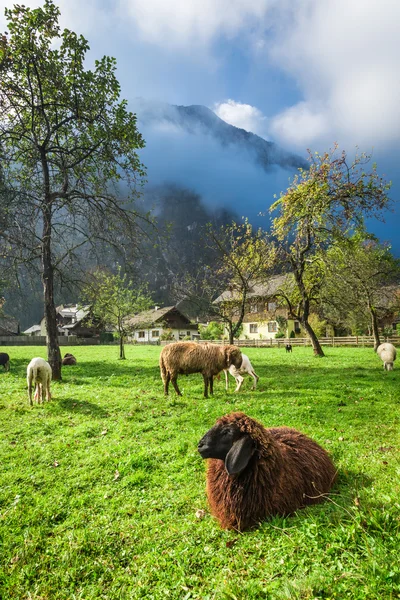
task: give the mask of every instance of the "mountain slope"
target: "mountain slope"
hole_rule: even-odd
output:
[[[139,122],[144,124],[169,123],[191,134],[195,135],[200,133],[212,136],[216,140],[223,146],[235,146],[250,153],[254,161],[268,173],[274,165],[286,169],[301,168],[307,168],[307,163],[302,157],[284,150],[272,142],[266,140],[255,134],[229,124],[222,120],[210,109],[201,105],[178,106],[141,100],[135,100],[134,109],[137,114]]]

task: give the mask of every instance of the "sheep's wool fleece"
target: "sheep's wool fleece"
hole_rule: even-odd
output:
[[[287,427],[267,428],[243,413],[232,413],[217,420],[218,424],[235,423],[243,433],[249,434],[255,443],[256,449],[247,466],[239,475],[231,476],[226,471],[224,461],[217,459],[208,459],[207,480],[207,494],[212,513],[219,521],[223,528],[242,530],[258,525],[262,520],[275,515],[287,515],[307,505],[321,502],[329,491],[336,477],[336,470],[326,451],[315,442],[300,432]]]

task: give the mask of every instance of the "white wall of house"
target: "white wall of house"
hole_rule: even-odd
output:
[[[262,322],[255,320],[252,322],[243,323],[243,327],[242,332],[239,338],[241,340],[252,339],[256,340],[263,339],[274,339],[279,330],[278,321],[272,320]],[[298,330],[299,325],[295,327],[295,322],[292,320],[288,320],[286,335],[288,338],[291,332],[291,331]],[[228,335],[227,329],[225,334]]]
[[[255,321],[251,323],[243,323],[243,330],[239,339],[273,339],[278,331],[278,323],[273,320],[266,322],[259,322]]]
[[[129,337],[129,341],[134,341],[138,343],[146,343],[151,342],[155,343],[159,341],[164,331],[163,327],[151,327],[153,328],[139,329],[134,331]],[[172,329],[172,333],[176,341],[181,340],[187,336],[191,339],[197,339],[198,336],[195,331],[187,329]]]

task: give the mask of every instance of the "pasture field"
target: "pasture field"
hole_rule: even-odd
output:
[[[311,348],[295,348],[291,355],[280,349],[244,349],[260,378],[257,391],[251,391],[252,380],[246,377],[241,393],[235,394],[233,377],[226,394],[223,377],[215,383],[214,398],[202,398],[202,375],[181,376],[178,381],[184,395],[178,399],[172,389],[165,399],[158,368],[159,346],[126,346],[126,361],[117,360],[117,346],[67,348],[77,357],[78,366],[63,368],[63,383],[52,383],[52,402],[28,407],[25,367],[33,356],[45,356],[45,347],[1,348],[11,355],[11,372],[0,372],[0,599],[40,600],[161,599],[241,600],[400,599],[400,466],[399,461],[400,363],[388,374],[371,348],[326,348],[326,359],[313,358]],[[205,490],[205,463],[197,452],[197,442],[219,416],[238,409],[270,426],[286,425],[297,428],[316,440],[329,451],[338,469],[338,479],[328,501],[285,518],[276,518],[247,533],[224,531],[208,512]],[[198,509],[207,510],[205,518],[196,518]]]

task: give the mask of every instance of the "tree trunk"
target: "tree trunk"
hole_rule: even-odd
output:
[[[124,336],[122,332],[120,331],[120,336],[119,355],[119,359],[125,359],[124,342]]]
[[[233,345],[234,341],[234,338],[233,327],[232,323],[229,323],[228,332],[229,330],[229,344]]]
[[[44,221],[42,251],[42,278],[44,293],[44,311],[47,334],[47,347],[48,361],[52,369],[52,380],[61,380],[61,354],[58,341],[56,310],[54,299],[54,272],[51,257],[51,211],[48,207],[44,212]]]
[[[309,320],[303,320],[303,325],[307,333],[310,338],[312,344],[314,355],[317,356],[324,357],[325,355],[320,344],[318,339],[316,335],[308,321]]]
[[[377,316],[375,311],[371,306],[370,309],[371,316],[372,330],[372,334],[374,338],[374,351],[376,352],[380,344],[379,328],[378,327]]]

